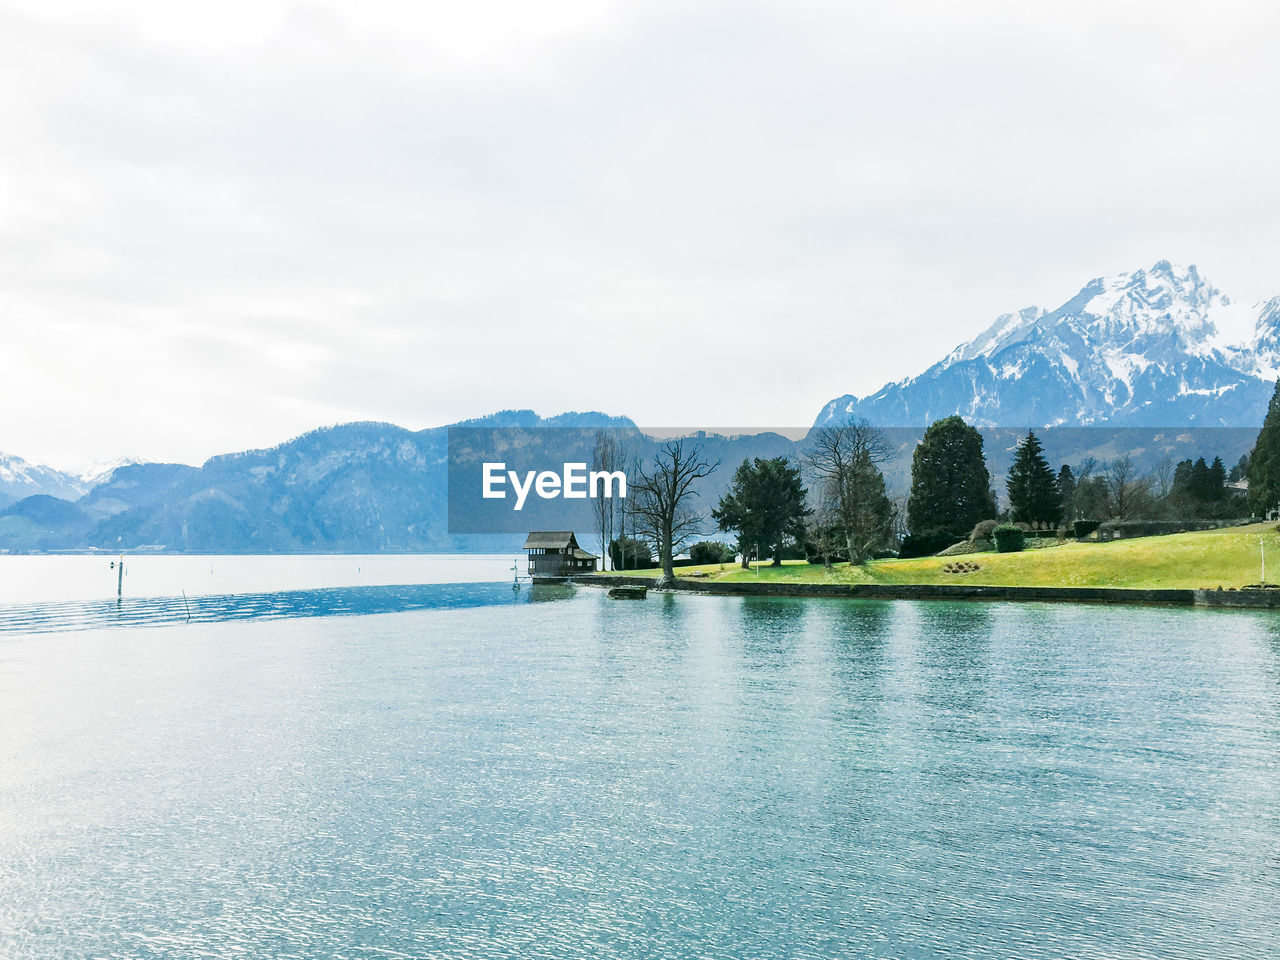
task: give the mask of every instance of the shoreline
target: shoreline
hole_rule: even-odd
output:
[[[948,584],[854,584],[705,581],[677,578],[674,586],[660,588],[670,592],[733,596],[760,596],[810,598],[941,600],[990,600],[1013,602],[1059,602],[1255,609],[1280,609],[1280,590],[1088,587],[1015,586]],[[613,586],[645,586],[652,590],[658,590],[652,577],[592,575],[560,578],[536,578],[534,583],[571,583],[575,585],[605,588]]]

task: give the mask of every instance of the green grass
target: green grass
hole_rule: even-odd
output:
[[[1101,543],[1070,543],[1012,554],[978,553],[963,556],[873,561],[860,568],[841,563],[829,568],[797,561],[745,571],[732,564],[676,568],[677,577],[702,576],[714,580],[828,583],[930,584],[971,584],[1017,586],[1077,586],[1145,588],[1230,588],[1258,582],[1260,575],[1260,540],[1265,544],[1269,581],[1280,582],[1280,534],[1271,523]],[[977,563],[979,571],[958,575],[944,572],[943,567],[954,562]],[[632,575],[657,577],[659,570],[627,571]]]

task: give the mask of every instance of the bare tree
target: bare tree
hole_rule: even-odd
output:
[[[878,465],[890,459],[891,449],[885,435],[862,419],[850,424],[819,428],[810,434],[806,459],[816,479],[815,486],[827,492],[843,532],[850,562],[856,564],[863,563],[869,552],[891,535],[894,509],[886,494],[884,481]]]
[[[622,511],[625,507],[625,497],[619,501],[612,497],[600,496],[592,498],[592,506],[596,523],[596,530],[602,548],[601,569],[607,569],[610,558],[610,547],[615,537],[615,530],[624,529]],[[600,429],[595,432],[592,457],[592,471],[611,473],[621,470],[626,460],[626,454],[613,429]]]
[[[909,493],[902,491],[893,501],[894,515],[890,530],[890,540],[896,542],[901,542],[908,534],[906,522]]]
[[[614,540],[611,540],[608,550],[614,569],[634,569],[637,559],[632,541],[638,536],[635,511],[631,507],[635,492],[634,483],[631,478],[637,477],[639,472],[639,461],[623,450],[624,458],[620,462],[628,478],[628,496],[620,499],[615,503],[616,538],[618,545],[618,555],[616,563],[611,548]]]
[[[1092,457],[1087,457],[1076,467],[1076,476],[1077,484],[1081,484],[1090,479],[1097,469],[1098,465],[1097,460]]]
[[[833,482],[825,481],[811,487],[810,496],[813,506],[807,532],[807,540],[811,543],[816,554],[822,558],[825,567],[831,567],[834,558],[848,548],[839,510],[839,498]],[[743,567],[748,566],[745,551],[743,557]]]
[[[631,502],[630,509],[639,528],[651,537],[657,546],[663,573],[658,582],[659,586],[674,582],[673,558],[678,546],[701,529],[703,518],[690,502],[699,495],[693,487],[697,481],[710,475],[719,465],[719,460],[712,464],[702,458],[702,445],[682,438],[665,442],[647,467],[641,465],[637,471],[637,480],[629,491]]]
[[[1127,453],[1113,460],[1107,467],[1104,476],[1113,519],[1122,520],[1132,518],[1140,509],[1149,505],[1149,483],[1138,475],[1134,462]]]

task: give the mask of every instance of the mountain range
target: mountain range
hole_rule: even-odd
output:
[[[1197,273],[1162,261],[1148,270],[1096,279],[1055,311],[1032,307],[1007,315],[917,376],[886,385],[866,398],[847,395],[827,403],[815,422],[819,426],[863,418],[886,430],[894,455],[884,469],[890,488],[901,491],[909,480],[911,453],[925,425],[942,416],[959,414],[983,429],[993,478],[1002,476],[1013,448],[1028,426],[1044,428],[1046,454],[1056,463],[1129,454],[1146,470],[1166,459],[1222,456],[1229,464],[1251,448],[1280,368],[1280,298],[1250,306],[1236,305]],[[517,549],[518,541],[486,535],[450,535],[447,522],[448,426],[412,431],[387,423],[351,423],[316,430],[274,447],[214,457],[200,467],[124,460],[73,475],[0,453],[0,551],[157,549],[206,553],[495,551]],[[707,457],[725,464],[700,489],[703,505],[714,504],[743,457],[797,455],[803,442],[769,434],[701,437]],[[626,418],[590,412],[544,418],[527,411],[507,411],[456,425],[529,429],[546,427],[619,428],[630,438],[633,452],[644,455],[657,445]]]
[[[492,537],[451,537],[447,530],[447,427],[412,431],[387,423],[351,423],[312,431],[275,447],[213,457],[200,467],[160,463],[127,463],[115,468],[105,480],[75,499],[56,494],[69,483],[65,475],[51,477],[55,492],[30,495],[0,511],[0,548],[12,550],[98,549],[118,550],[145,548],[204,553],[330,553],[467,551],[493,548]],[[568,414],[544,419],[529,411],[506,411],[465,425],[518,427],[601,426],[634,428],[629,420],[597,414]]]
[[[863,419],[879,426],[921,426],[955,413],[979,427],[1118,426],[1190,426],[1255,427],[1261,423],[1280,368],[1280,297],[1252,305],[1236,304],[1200,275],[1195,266],[1181,267],[1162,260],[1149,269],[1093,279],[1068,301],[1052,311],[1033,306],[1002,316],[977,337],[962,344],[919,375],[890,383],[864,398],[846,394],[827,403],[816,420],[817,425]]]

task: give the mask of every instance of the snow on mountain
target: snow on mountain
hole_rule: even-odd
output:
[[[82,471],[66,472],[49,466],[33,463],[15,455],[0,452],[0,506],[38,494],[44,494],[72,501],[77,500],[95,487],[109,480],[116,469],[141,462],[130,458],[120,458],[96,463]]]
[[[110,480],[115,470],[121,467],[141,464],[143,461],[127,457],[118,457],[109,460],[98,461],[80,471],[77,478],[86,491]]]
[[[48,466],[31,463],[18,456],[0,452],[0,500],[8,503],[38,494],[45,494],[69,500],[77,499],[86,491],[80,479]]]
[[[848,395],[829,402],[817,419],[818,424],[863,418],[882,426],[921,426],[946,415],[959,414],[979,426],[1120,424],[1134,426],[1256,426],[1260,423],[1280,368],[1280,298],[1251,306],[1236,304],[1205,280],[1194,266],[1181,267],[1162,260],[1148,270],[1094,279],[1063,305],[1049,312],[1033,307],[1001,317],[979,336],[965,343],[918,376],[891,383],[864,399]]]

